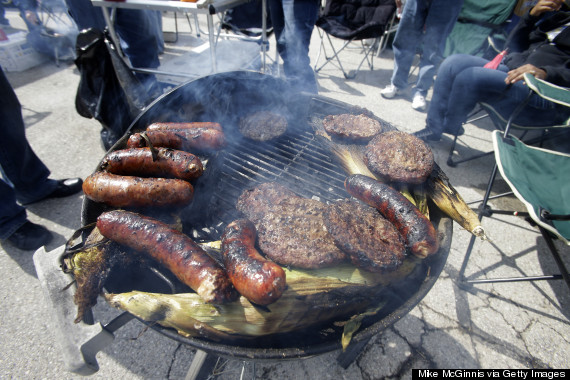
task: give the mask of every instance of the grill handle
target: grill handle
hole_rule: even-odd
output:
[[[43,246],[34,253],[33,259],[37,274],[46,299],[51,318],[49,318],[54,337],[61,349],[65,365],[69,371],[81,375],[92,375],[100,369],[95,355],[101,350],[113,342],[114,338],[113,332],[134,318],[129,313],[123,313],[104,326],[100,323],[90,324],[83,322],[77,323],[73,322],[76,306],[73,301],[76,285],[69,286],[73,281],[73,277],[63,272],[60,266],[66,246],[62,246],[48,253]]]

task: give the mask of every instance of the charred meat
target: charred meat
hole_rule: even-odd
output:
[[[397,131],[389,131],[378,135],[369,142],[365,149],[365,162],[369,169],[376,174],[390,181],[416,184],[423,183],[432,171],[434,164],[434,157],[430,148],[420,139],[408,133]]]
[[[327,228],[338,247],[349,256],[354,265],[370,272],[384,272],[396,269],[401,265],[405,257],[406,250],[404,240],[392,223],[387,220],[375,209],[357,201],[343,200],[337,202],[324,210],[324,221]]]
[[[259,245],[264,254],[281,265],[302,268],[321,268],[335,265],[345,260],[346,256],[335,244],[333,238],[328,232],[324,224],[323,212],[328,206],[320,201],[298,197],[283,199],[278,205],[272,206],[257,223]]]
[[[337,115],[328,115],[323,120],[323,126],[326,132],[334,136],[354,140],[367,141],[384,130],[380,122],[370,117],[363,114],[356,115],[350,114],[339,114]]]
[[[241,134],[250,139],[257,141],[267,141],[278,137],[285,133],[288,124],[286,118],[279,114],[267,111],[259,111],[241,118],[239,124],[239,130]]]
[[[245,215],[249,219],[256,222],[266,214],[272,206],[279,204],[282,200],[297,197],[295,193],[288,188],[275,182],[266,182],[245,191],[240,196],[236,204],[236,209]]]

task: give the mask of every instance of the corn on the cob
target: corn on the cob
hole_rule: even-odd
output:
[[[488,239],[487,238],[485,231],[481,225],[480,221],[477,215],[465,202],[461,196],[451,184],[449,179],[437,164],[436,164],[431,174],[426,182],[426,188],[428,195],[441,211],[445,213],[462,227],[474,235],[484,240]]]
[[[418,261],[411,257],[396,271],[386,274],[376,274],[362,271],[348,264],[328,269],[314,270],[287,270],[288,288],[277,302],[269,306],[270,311],[259,309],[242,296],[237,302],[221,305],[206,304],[196,293],[172,294],[160,294],[135,291],[127,293],[104,295],[109,303],[149,322],[155,322],[163,326],[176,329],[183,336],[201,336],[216,340],[227,340],[248,338],[293,331],[329,322],[342,320],[366,310],[378,301],[378,295],[388,283],[405,277],[412,271]]]

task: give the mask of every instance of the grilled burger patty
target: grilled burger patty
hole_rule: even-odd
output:
[[[241,118],[239,125],[239,131],[246,137],[258,141],[266,141],[281,136],[287,130],[287,121],[285,117],[276,113],[265,111],[259,111]]]
[[[379,133],[382,132],[383,128],[380,122],[363,114],[356,115],[350,114],[339,114],[337,115],[328,115],[323,120],[323,127],[328,133],[339,137],[357,140],[368,140]]]
[[[283,199],[278,205],[272,206],[269,211],[257,222],[258,238],[258,243],[263,253],[276,262],[282,265],[303,268],[321,268],[335,265],[346,259],[346,255],[335,245],[333,238],[328,232],[324,224],[323,215],[324,211],[328,206],[320,201],[298,197]]]
[[[337,246],[349,256],[354,265],[370,272],[383,272],[393,270],[402,264],[406,250],[404,240],[393,225],[373,208],[360,202],[346,199],[339,201],[324,209],[323,213],[325,225]]]
[[[432,171],[434,164],[434,158],[431,149],[420,139],[408,133],[397,131],[388,131],[380,134],[373,138],[367,145],[365,149],[365,163],[372,172],[385,178],[390,181],[401,182],[416,184],[423,183]]]
[[[236,205],[236,209],[245,215],[251,221],[256,222],[268,212],[271,206],[279,204],[284,199],[292,198],[298,196],[288,188],[275,182],[266,182],[268,183],[263,183],[251,189],[245,190],[238,199]]]

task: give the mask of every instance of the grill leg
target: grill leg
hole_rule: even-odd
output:
[[[354,344],[350,344],[345,351],[338,355],[337,360],[340,366],[341,366],[346,370],[358,356],[364,348],[368,343],[370,339],[367,339]]]
[[[202,380],[208,379],[210,375],[216,364],[218,357],[214,355],[209,354],[206,352],[199,350],[198,349],[186,375],[185,380]]]

